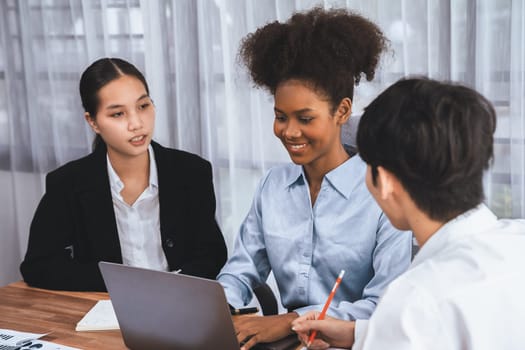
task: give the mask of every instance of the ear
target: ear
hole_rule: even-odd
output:
[[[378,165],[377,170],[378,174],[376,179],[377,183],[377,187],[379,191],[379,195],[382,200],[386,200],[391,198],[393,194],[396,184],[397,180],[393,174],[384,168]]]
[[[352,102],[350,98],[346,97],[344,98],[343,98],[339,104],[335,113],[335,118],[336,118],[339,125],[341,125],[347,122],[351,114],[352,108]]]
[[[90,126],[94,132],[98,134],[99,132],[99,130],[95,119],[91,117],[91,115],[87,112],[86,111],[84,115],[85,119]]]

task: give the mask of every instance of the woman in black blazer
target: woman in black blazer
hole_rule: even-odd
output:
[[[215,198],[210,163],[196,155],[162,146],[152,141],[155,113],[144,76],[131,64],[121,59],[105,58],[95,62],[83,73],[80,83],[80,91],[86,119],[97,135],[94,150],[90,155],[71,162],[49,173],[46,178],[46,191],[35,213],[31,226],[27,253],[20,267],[24,279],[29,285],[42,288],[65,290],[106,291],[98,266],[100,260],[171,271],[180,269],[182,273],[214,279],[226,260],[226,249],[223,237],[215,220]]]

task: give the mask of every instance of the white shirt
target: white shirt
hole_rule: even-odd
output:
[[[150,144],[148,149],[150,162],[149,185],[131,206],[125,202],[120,194],[124,187],[123,183],[113,168],[107,155],[107,165],[112,197],[123,261],[125,265],[147,268],[157,270],[168,271],[168,264],[161,244],[160,223],[159,198],[158,193],[158,180],[156,164],[153,150]]]
[[[356,324],[354,349],[415,349],[464,350],[525,349],[525,220],[499,220],[484,204],[447,223],[427,241],[416,256],[409,269],[389,285],[369,321],[358,320]]]

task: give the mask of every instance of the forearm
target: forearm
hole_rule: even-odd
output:
[[[106,291],[105,285],[99,270],[97,262],[78,263],[78,262],[58,257],[50,258],[26,259],[21,265],[20,269],[25,282],[34,287],[57,290],[84,291]]]
[[[223,286],[226,298],[229,304],[237,308],[243,307],[249,303],[253,297],[253,292],[250,286],[240,280],[237,276],[227,273],[222,273],[216,278],[221,284]]]

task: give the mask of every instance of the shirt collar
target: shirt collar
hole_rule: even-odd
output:
[[[305,179],[305,176],[303,180],[303,171],[302,166],[296,165],[292,165],[292,166],[290,170],[287,174],[287,178],[284,183],[285,183],[285,187],[290,187],[297,182],[304,183],[306,183]]]
[[[116,193],[120,193],[124,187],[123,183],[114,169],[110,161],[108,154],[106,152],[106,157],[108,174],[110,183],[110,186],[112,190],[116,191]],[[153,187],[158,188],[158,176],[155,158],[154,152],[151,143],[148,148],[149,158],[150,159],[149,166],[149,188]]]
[[[497,222],[497,218],[486,205],[480,203],[477,207],[466,212],[449,221],[433,234],[421,248],[414,258],[411,266],[413,267],[438,254],[446,246],[452,241],[457,241],[467,236],[488,230]]]
[[[156,161],[154,152],[151,143],[148,148],[150,162],[149,163],[150,167],[149,180],[150,186],[154,186],[154,187],[158,188],[158,177]]]
[[[338,167],[326,174],[325,177],[332,186],[343,196],[348,199],[353,190],[363,181],[366,173],[366,165],[359,156],[353,156],[347,160]]]
[[[349,198],[351,193],[364,179],[366,172],[366,165],[359,156],[353,156],[325,175],[325,178],[333,188],[346,198]],[[294,165],[289,173],[285,182],[286,187],[290,187],[296,183],[301,184],[306,184],[307,182],[303,167],[298,165]]]

